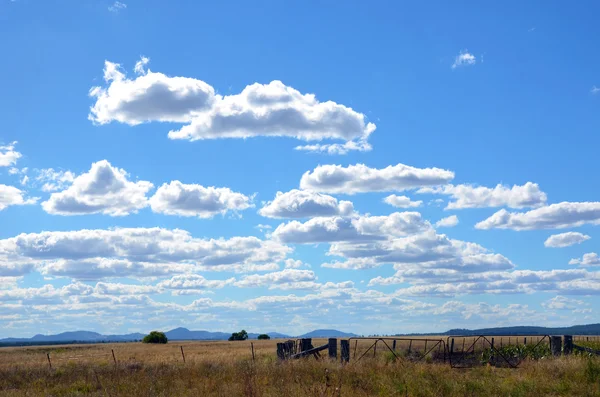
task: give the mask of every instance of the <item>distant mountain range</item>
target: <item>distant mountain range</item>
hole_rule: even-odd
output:
[[[530,326],[521,326],[501,327],[474,329],[454,329],[441,333],[422,333],[400,334],[396,334],[397,336],[426,335],[439,335],[450,336],[463,335],[467,336],[478,335],[494,336],[525,335],[600,335],[600,323],[598,324],[578,325],[567,327],[552,327]]]
[[[122,335],[103,335],[95,332],[85,331],[75,331],[73,332],[66,332],[54,335],[36,335],[31,338],[10,338],[0,339],[0,345],[30,345],[60,343],[75,343],[73,342],[86,343],[119,342],[129,342],[141,340],[145,335],[140,333],[134,333]],[[165,332],[168,340],[227,340],[232,333],[204,331],[193,331],[181,327]],[[299,338],[336,337],[351,337],[356,335],[335,330],[327,329],[313,331],[303,335],[298,336]],[[291,337],[287,335],[275,332],[266,333],[273,339],[286,339]],[[257,339],[259,334],[257,333],[248,333],[249,339]]]
[[[135,333],[120,335],[103,335],[95,332],[85,331],[75,331],[73,332],[66,332],[54,335],[36,335],[31,338],[10,338],[0,339],[0,346],[15,345],[36,345],[62,343],[91,343],[114,342],[129,342],[141,340],[145,334]],[[600,335],[600,324],[590,324],[554,328],[531,326],[504,327],[477,329],[454,329],[435,335],[445,335],[449,336],[458,335],[555,335]],[[227,340],[232,333],[204,331],[192,331],[182,327],[165,332],[169,340]],[[360,336],[355,334],[331,329],[318,329],[293,338],[347,338]],[[266,333],[273,339],[287,339],[293,337],[275,332]],[[248,333],[250,339],[257,339],[259,333]],[[431,334],[396,334],[399,335],[432,335]]]
[[[486,328],[473,330],[463,329],[451,329],[442,335],[527,335],[600,335],[600,323],[598,324],[578,325],[567,327],[550,327],[528,326],[499,327],[493,328]]]

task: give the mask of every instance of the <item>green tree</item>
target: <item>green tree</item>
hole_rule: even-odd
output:
[[[144,343],[148,343],[165,344],[169,341],[165,333],[157,331],[152,331],[152,332],[144,337],[142,341]]]
[[[246,331],[244,330],[239,331],[241,332],[235,332],[230,336],[228,340],[231,341],[235,341],[244,340],[248,339],[248,335]]]
[[[259,340],[269,340],[270,338],[271,337],[267,334],[259,334],[258,337]]]

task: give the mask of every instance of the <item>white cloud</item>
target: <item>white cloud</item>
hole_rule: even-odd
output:
[[[26,197],[26,193],[18,188],[11,186],[0,184],[0,212],[10,206],[17,205],[26,205],[35,204],[40,198],[30,198]]]
[[[585,305],[585,301],[565,297],[558,295],[551,299],[546,302],[542,303],[542,306],[548,309],[559,310],[574,310],[579,308],[584,305]]]
[[[108,7],[108,10],[114,13],[117,13],[122,10],[127,8],[127,6],[126,4],[119,1],[115,1],[112,5]]]
[[[459,222],[459,220],[457,216],[456,215],[452,215],[441,219],[437,222],[436,221],[435,226],[436,228],[447,227],[452,227],[456,226]]]
[[[592,253],[585,253],[581,259],[571,259],[569,262],[570,265],[591,266],[600,266],[600,257],[597,253],[592,252]]]
[[[197,291],[209,289],[220,289],[232,283],[236,280],[232,278],[225,280],[208,280],[202,276],[197,274],[180,274],[182,275],[177,275],[168,280],[163,281],[157,284],[158,287],[171,290],[190,290]]]
[[[476,62],[476,58],[473,54],[469,53],[466,49],[458,54],[455,58],[454,62],[452,65],[452,69],[457,69],[455,68],[459,67],[474,65]]]
[[[61,276],[86,279],[125,277],[134,277],[139,278],[164,276],[180,273],[188,273],[195,269],[238,271],[260,271],[276,269],[279,262],[283,261],[291,249],[286,246],[270,240],[261,240],[255,237],[233,237],[229,239],[203,239],[193,238],[188,232],[178,229],[171,230],[158,228],[123,228],[103,230],[103,229],[23,234],[0,241],[0,268],[21,263],[36,265],[41,273],[51,276]]]
[[[17,142],[15,141],[10,144],[5,146],[0,146],[0,167],[7,167],[15,165],[18,159],[22,157],[21,153],[18,152],[14,149]]]
[[[372,146],[368,143],[367,139],[369,135],[367,133],[364,138],[360,138],[356,141],[349,141],[345,143],[341,144],[338,143],[334,144],[321,144],[303,145],[295,147],[295,150],[306,151],[312,153],[321,153],[333,155],[335,154],[340,155],[344,155],[351,151],[366,152],[372,150]]]
[[[300,183],[301,189],[330,193],[351,194],[367,192],[378,192],[397,191],[444,184],[454,178],[454,172],[437,168],[417,168],[401,164],[380,169],[370,168],[363,164],[357,164],[346,167],[338,165],[327,165],[319,166],[312,171],[307,171],[302,177]]]
[[[549,229],[556,229],[581,226],[585,224],[600,224],[600,202],[563,202],[542,207],[523,213],[508,212],[507,210],[503,209],[497,212],[485,220],[478,223],[475,227],[478,229],[501,229],[524,230]]]
[[[291,258],[289,258],[284,261],[286,270],[287,269],[298,269],[304,267],[310,267],[310,265],[304,263],[300,260],[295,260]]]
[[[405,196],[398,196],[394,194],[385,197],[384,202],[395,207],[400,208],[413,208],[418,207],[422,205],[423,201],[412,201],[409,197]]]
[[[384,240],[365,242],[340,242],[331,245],[328,255],[346,258],[346,262],[338,262],[322,265],[326,267],[357,269],[369,268],[386,264],[394,264],[396,270],[418,266],[422,269],[447,269],[464,274],[506,270],[514,268],[510,260],[499,254],[494,254],[476,244],[450,239],[444,235],[437,234],[433,228],[424,232],[403,237],[390,237]]]
[[[599,88],[595,86],[593,86],[591,90],[591,93],[594,94],[598,94],[600,92],[600,88]]]
[[[257,229],[261,232],[269,233],[267,232],[272,229],[272,227],[271,225],[263,224],[259,224],[254,227]]]
[[[61,170],[57,171],[51,168],[39,170],[37,176],[35,177],[35,181],[42,184],[41,190],[47,192],[51,192],[65,189],[72,184],[75,178],[75,174],[70,171],[63,171]]]
[[[126,171],[112,166],[106,159],[92,164],[88,172],[80,175],[74,179],[72,185],[65,190],[52,194],[48,200],[42,203],[44,210],[50,214],[67,215],[78,215],[100,213],[115,216],[123,216],[148,206],[146,194],[153,187],[152,183],[145,181],[132,182],[128,180]]]
[[[446,209],[482,208],[491,207],[501,207],[506,206],[512,208],[537,207],[545,204],[547,199],[547,195],[539,189],[538,183],[528,182],[521,186],[513,185],[512,188],[499,184],[493,188],[469,185],[470,184],[453,185],[449,185],[433,188],[422,188],[417,193],[423,193],[442,194],[451,196],[454,200],[449,202]]]
[[[249,275],[245,276],[240,280],[234,283],[235,286],[240,287],[266,287],[273,288],[296,289],[301,289],[307,286],[314,288],[314,283],[317,278],[313,271],[307,270],[289,269],[289,268],[278,272],[268,273],[261,275]],[[305,285],[308,281],[310,285]]]
[[[372,123],[367,123],[365,115],[345,106],[331,101],[319,102],[313,94],[303,94],[279,81],[263,84],[256,83],[248,86],[239,94],[225,96],[217,95],[213,87],[203,81],[191,78],[167,76],[147,70],[148,58],[143,57],[136,65],[135,70],[138,75],[135,79],[127,78],[118,64],[106,61],[104,71],[105,87],[92,87],[89,95],[97,100],[91,109],[89,119],[98,124],[104,124],[116,121],[132,125],[154,121],[188,123],[178,130],[171,130],[168,135],[171,139],[196,140],[230,138],[246,138],[260,136],[284,136],[306,141],[341,140],[343,144],[321,144],[301,147],[297,149],[333,153],[343,153],[353,150],[366,150],[370,148],[366,140],[377,127]]]
[[[259,211],[260,215],[271,218],[300,218],[313,217],[344,216],[351,215],[354,209],[352,203],[348,201],[339,201],[331,196],[308,191],[294,189],[288,192],[277,192],[275,199],[266,203]]]
[[[149,202],[153,212],[171,215],[176,215],[189,217],[194,216],[201,218],[211,218],[218,214],[224,215],[229,211],[238,212],[254,206],[251,202],[251,198],[241,193],[235,192],[228,188],[205,187],[197,184],[184,184],[179,181],[173,181],[168,184],[164,184],[158,188],[155,194],[150,198]]]
[[[418,212],[397,212],[386,216],[368,216],[313,218],[304,223],[293,221],[279,225],[272,235],[274,239],[287,243],[297,243],[302,244],[347,241],[363,241],[382,240],[388,236],[404,236],[420,232],[431,228],[429,222],[423,220]]]
[[[184,263],[178,263],[174,264],[168,263],[139,261],[127,259],[98,257],[96,258],[72,259],[59,259],[45,263],[39,269],[41,273],[48,276],[63,277],[68,277],[80,280],[94,280],[106,278],[120,278],[124,277],[135,278],[146,278],[161,277],[179,273],[188,272],[193,269],[193,265]]]
[[[565,233],[551,235],[544,243],[545,247],[559,248],[566,247],[581,243],[585,241],[590,239],[590,236],[577,232],[567,232]]]

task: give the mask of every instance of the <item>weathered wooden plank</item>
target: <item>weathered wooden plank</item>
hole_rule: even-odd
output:
[[[313,349],[306,350],[296,354],[292,355],[291,358],[296,359],[303,357],[320,352],[320,351],[325,350],[329,348],[329,343],[324,345],[312,348]]]
[[[573,344],[573,348],[580,351],[584,351],[590,353],[598,355],[600,355],[600,350],[595,350],[591,348],[587,347],[580,346]]]
[[[564,355],[568,355],[572,354],[573,348],[573,337],[570,335],[564,335],[564,342],[563,353]]]
[[[328,341],[328,348],[329,358],[335,360],[337,359],[337,339],[335,338],[329,338]]]
[[[562,338],[559,336],[551,336],[550,339],[550,345],[552,354],[556,357],[561,355],[562,345]]]
[[[349,340],[341,340],[341,363],[345,363],[349,362],[350,356],[350,344]]]

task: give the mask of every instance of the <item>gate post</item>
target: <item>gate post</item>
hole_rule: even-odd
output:
[[[350,354],[350,341],[348,340],[343,340],[342,338],[341,343],[341,363],[345,363],[349,362]]]
[[[564,347],[563,351],[564,355],[568,355],[572,354],[573,348],[573,336],[569,335],[564,335]]]
[[[337,359],[337,339],[335,338],[329,338],[328,341],[328,348],[329,358],[335,360]]]
[[[396,349],[396,342],[397,342],[394,338],[393,343],[392,349],[395,353]]]
[[[302,338],[300,342],[300,348],[301,352],[304,351],[308,350],[312,348],[312,339],[310,338]]]
[[[550,345],[553,356],[557,357],[561,355],[562,345],[562,338],[559,336],[551,336],[550,339]]]

